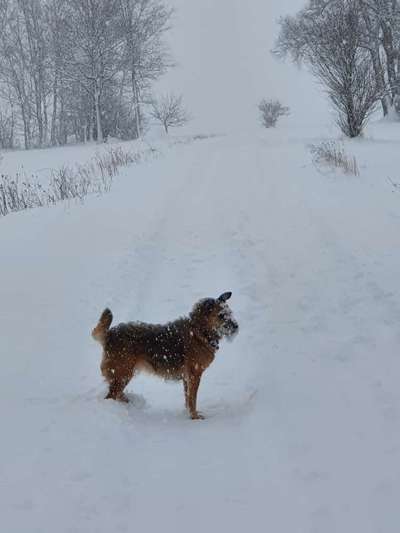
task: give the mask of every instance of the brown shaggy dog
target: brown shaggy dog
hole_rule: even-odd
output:
[[[212,362],[219,347],[219,341],[224,337],[233,337],[238,330],[238,326],[227,303],[233,293],[227,292],[216,299],[208,298],[198,301],[189,316],[163,325],[156,325],[137,322],[122,323],[110,329],[113,317],[109,308],[103,312],[97,325],[92,332],[92,336],[103,346],[103,356],[101,364],[101,371],[109,385],[109,391],[106,398],[122,401],[128,401],[123,391],[136,371],[144,370],[169,380],[183,380],[186,407],[192,419],[204,418],[198,413],[196,405],[197,394],[202,374]]]

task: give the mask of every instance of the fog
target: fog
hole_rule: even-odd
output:
[[[301,70],[289,62],[280,62],[270,53],[279,29],[277,21],[281,15],[294,13],[304,5],[304,0],[252,0],[248,2],[241,0],[171,0],[170,4],[176,9],[172,30],[168,36],[168,42],[177,65],[159,83],[157,89],[162,92],[171,90],[183,94],[188,108],[193,117],[193,125],[198,128],[216,130],[221,132],[253,129],[258,123],[257,103],[263,97],[279,98],[292,109],[291,124],[308,122],[314,124],[326,123],[330,118],[325,96],[321,89],[305,69]]]

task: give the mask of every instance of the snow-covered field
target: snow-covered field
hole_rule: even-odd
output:
[[[79,203],[17,213],[0,219],[0,328],[1,350],[0,395],[0,524],[5,533],[199,532],[348,533],[398,533],[400,520],[400,356],[400,188],[398,125],[377,124],[365,139],[345,144],[347,150],[357,156],[362,175],[355,177],[318,171],[312,163],[307,144],[317,142],[318,134],[292,129],[225,136],[167,148],[163,156],[122,171],[109,194]],[[197,298],[217,295],[226,290],[234,291],[231,305],[242,328],[236,342],[224,345],[202,382],[198,403],[207,420],[193,422],[184,414],[182,387],[142,375],[127,387],[132,401],[128,406],[103,400],[105,389],[99,371],[100,349],[89,334],[105,305],[112,307],[116,322],[128,320],[164,321],[188,312]],[[12,170],[12,156],[32,172],[61,161],[91,158],[87,148],[50,150],[49,161],[39,152],[4,154],[4,167]]]
[[[38,182],[45,186],[49,182],[53,170],[57,170],[66,167],[73,169],[90,164],[95,159],[99,156],[101,157],[112,151],[121,149],[124,153],[140,154],[145,157],[152,152],[156,155],[176,144],[183,144],[189,141],[192,136],[188,135],[177,136],[170,138],[166,138],[157,134],[140,141],[120,141],[116,139],[110,139],[107,143],[97,144],[96,142],[84,144],[68,145],[61,148],[47,148],[25,151],[18,150],[12,151],[0,151],[0,173],[12,176],[19,176],[31,182]]]

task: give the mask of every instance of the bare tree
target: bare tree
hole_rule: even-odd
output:
[[[13,108],[11,106],[10,112],[4,112],[0,110],[0,148],[5,149],[12,149],[14,146],[15,124],[15,117]]]
[[[116,30],[117,24],[117,0],[70,0],[71,10],[69,20],[69,36],[71,40],[72,53],[67,63],[67,69],[68,75],[72,81],[77,81],[90,96],[94,104],[97,142],[103,142],[102,115],[102,99],[106,85],[112,81],[119,68],[118,55],[117,51],[120,45],[120,40]]]
[[[337,122],[344,134],[352,138],[360,135],[366,122],[382,96],[382,89],[377,82],[370,56],[364,45],[364,24],[357,0],[336,0],[325,3],[324,9],[318,2],[313,1],[295,17],[286,17],[280,21],[281,29],[275,52],[282,56],[289,56],[296,61],[305,61],[324,87],[337,114]]]
[[[365,46],[370,52],[378,85],[381,87],[383,95],[381,101],[384,115],[388,114],[390,108],[396,108],[396,102],[400,96],[400,5],[398,0],[358,0],[358,7],[365,23]]]
[[[150,103],[150,115],[160,123],[163,125],[166,134],[168,134],[170,127],[175,127],[182,126],[187,123],[190,118],[183,105],[183,97],[180,95],[175,95],[170,93],[157,98],[152,99]]]
[[[260,103],[258,107],[261,114],[261,120],[264,127],[268,128],[275,127],[279,118],[290,114],[289,108],[283,105],[277,100],[269,100],[263,99]]]
[[[18,5],[21,13],[27,58],[26,68],[28,69],[33,91],[33,106],[37,128],[37,144],[42,147],[47,141],[48,128],[47,97],[49,91],[48,78],[48,33],[44,18],[43,3],[33,0],[18,0]]]
[[[44,7],[45,13],[45,23],[48,29],[48,48],[49,52],[48,56],[49,82],[49,90],[51,102],[51,114],[50,141],[52,145],[61,144],[66,144],[68,135],[68,124],[66,108],[67,96],[70,90],[71,86],[66,76],[67,68],[67,59],[70,53],[68,42],[67,25],[70,9],[65,0],[47,0]]]
[[[33,117],[32,102],[31,96],[33,93],[32,81],[29,76],[29,60],[26,48],[26,37],[23,22],[17,4],[11,0],[0,0],[0,88],[3,98],[6,94],[5,100],[10,102],[18,107],[23,126],[23,130],[24,144],[26,149],[30,148],[32,141],[32,121]]]
[[[387,87],[385,67],[381,51],[380,26],[379,20],[377,18],[364,0],[359,0],[359,6],[360,12],[364,25],[364,36],[362,46],[369,52],[375,76],[376,83],[381,93],[381,103],[383,115],[386,116],[388,113],[391,105],[389,93]]]
[[[125,45],[124,60],[125,71],[129,73],[134,109],[134,113],[137,136],[141,136],[142,128],[142,113],[141,106],[143,99],[143,93],[149,88],[149,84],[162,75],[170,64],[169,57],[161,36],[168,30],[171,16],[173,11],[158,0],[119,0],[120,16],[120,24]]]

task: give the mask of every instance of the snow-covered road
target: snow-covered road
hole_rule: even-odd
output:
[[[400,251],[400,199],[373,170],[373,150],[358,146],[363,171],[360,178],[320,175],[310,161],[305,141],[270,135],[224,136],[173,148],[166,156],[125,170],[107,196],[88,199],[84,205],[60,206],[11,215],[0,220],[0,337],[1,341],[0,412],[2,423],[0,445],[0,519],[6,533],[199,532],[208,531],[298,533],[399,533],[398,495],[400,488],[400,288],[398,278]],[[193,423],[184,412],[181,386],[141,375],[127,387],[133,402],[127,406],[103,400],[105,388],[99,372],[100,350],[90,337],[90,330],[107,304],[113,311],[116,321],[137,320],[161,322],[187,313],[198,297],[216,296],[226,290],[233,290],[231,305],[240,324],[240,334],[233,344],[225,344],[201,384],[198,403],[207,420]]]

